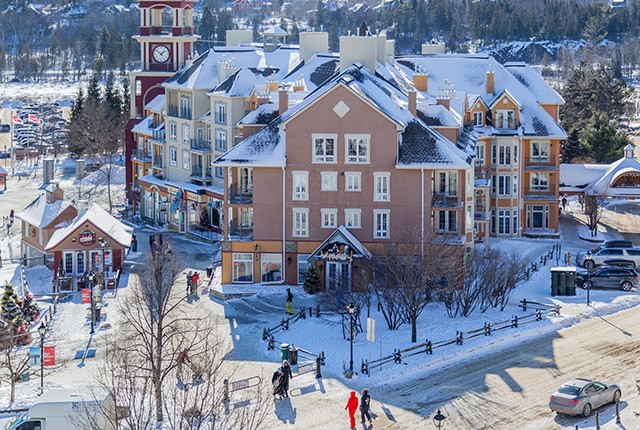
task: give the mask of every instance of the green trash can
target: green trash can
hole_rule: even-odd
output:
[[[281,361],[287,360],[288,362],[289,358],[289,344],[285,343],[282,343],[280,347],[281,353]]]
[[[555,267],[551,269],[551,292],[552,296],[575,296],[575,291],[576,267]]]
[[[291,345],[289,349],[289,364],[293,366],[298,364],[298,349],[293,345]]]
[[[131,241],[131,245],[130,248],[131,252],[137,252],[137,241],[138,240],[134,239]]]

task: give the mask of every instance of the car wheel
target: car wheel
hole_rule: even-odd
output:
[[[613,396],[613,398],[612,402],[615,403],[619,402],[619,401],[621,397],[621,392],[620,390],[616,390]]]
[[[592,260],[587,260],[585,263],[585,268],[590,269],[594,269],[595,267],[595,262]]]
[[[623,281],[625,282],[622,282],[621,287],[623,291],[631,291],[632,287],[632,286],[631,282],[627,281]]]
[[[592,408],[590,404],[588,403],[586,403],[583,408],[582,412],[582,416],[584,417],[588,417],[590,414],[592,410]]]
[[[582,285],[583,289],[592,289],[593,287],[593,282],[591,281],[584,281]]]

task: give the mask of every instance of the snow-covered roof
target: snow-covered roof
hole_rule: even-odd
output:
[[[9,174],[8,173],[6,169],[5,169],[1,166],[0,167],[0,175],[4,176]]]
[[[31,203],[22,211],[16,214],[15,216],[29,224],[30,224],[39,228],[44,228],[50,225],[63,211],[71,206],[71,204],[63,200],[57,200],[52,203],[47,203],[45,194],[42,194]]]
[[[439,104],[433,105],[418,104],[417,109],[417,116],[424,121],[426,125],[433,126],[458,127],[462,124],[462,118],[456,112],[448,109],[444,106]]]
[[[280,167],[286,165],[285,148],[285,133],[278,128],[279,120],[271,122],[271,123],[256,133],[244,140],[216,159],[214,163],[221,166],[244,164],[250,164],[255,166],[270,167]]]
[[[244,117],[239,121],[238,125],[247,124],[267,124],[278,116],[279,107],[278,103],[273,102],[269,102],[259,106],[255,109],[251,111]]]
[[[155,113],[160,114],[164,108],[165,106],[165,94],[159,94],[146,105],[146,109],[153,113]]]
[[[277,26],[267,26],[262,32],[263,36],[284,36],[288,35],[288,32]]]
[[[354,248],[354,257],[364,257],[370,260],[373,256],[369,250],[343,225],[340,225],[310,254],[309,259],[317,258],[319,253],[329,244],[336,242],[346,243]]]
[[[146,117],[146,118],[139,122],[132,128],[132,132],[137,133],[139,133],[147,135],[152,135],[153,131],[154,130],[152,126],[153,124],[153,115],[150,115]]]
[[[277,73],[277,70],[269,68],[260,70],[255,68],[241,68],[224,81],[208,92],[208,94],[221,95],[229,97],[248,97],[251,93],[256,85],[263,85]]]
[[[292,85],[297,85],[304,83],[305,90],[312,91],[323,84],[339,72],[339,54],[321,53],[323,54],[315,54],[307,61],[302,63],[283,78],[283,82]]]
[[[560,182],[560,187],[561,191],[565,187],[570,187],[584,190],[588,185],[602,178],[610,167],[610,165],[600,164],[560,164],[559,168]]]
[[[122,223],[106,211],[98,204],[95,203],[90,206],[85,213],[77,217],[65,228],[57,231],[53,234],[45,249],[50,250],[59,244],[84,224],[89,222],[98,229],[113,240],[125,247],[130,247],[132,235],[132,228]]]

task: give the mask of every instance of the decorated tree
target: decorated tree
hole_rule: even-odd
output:
[[[22,301],[20,300],[10,284],[6,282],[4,289],[4,293],[0,302],[0,316],[2,319],[13,333],[16,338],[16,342],[20,345],[25,345],[31,342],[28,328],[28,324],[24,317],[22,306]]]
[[[307,272],[304,283],[304,290],[309,293],[312,294],[320,290],[320,279],[314,265],[310,265]]]
[[[37,304],[33,299],[33,296],[28,292],[27,295],[23,297],[22,304],[22,312],[24,317],[27,321],[32,322],[36,320],[40,314],[40,309]]]

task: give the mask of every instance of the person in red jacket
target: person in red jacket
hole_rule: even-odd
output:
[[[350,428],[355,430],[356,424],[356,420],[355,415],[357,411],[358,407],[358,399],[357,395],[355,391],[351,391],[349,399],[345,407],[345,410],[348,410],[350,421]]]

